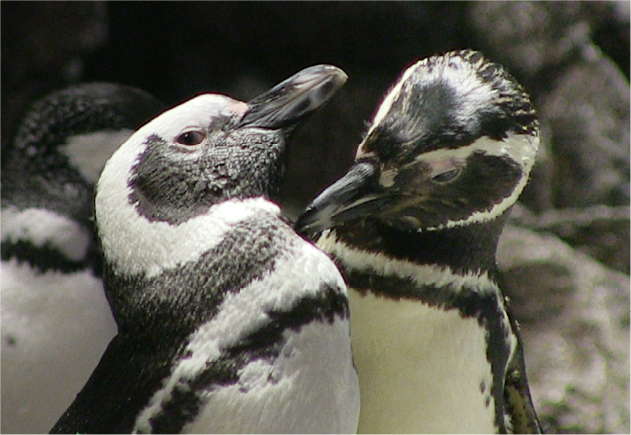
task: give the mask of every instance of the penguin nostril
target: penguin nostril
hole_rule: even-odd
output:
[[[205,139],[206,135],[203,131],[189,131],[184,133],[183,133],[177,137],[176,142],[182,145],[191,146],[197,145],[201,143]]]

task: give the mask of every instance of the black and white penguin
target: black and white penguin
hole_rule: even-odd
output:
[[[56,92],[33,104],[21,123],[14,139],[2,156],[1,236],[2,368],[2,433],[41,433],[49,430],[59,416],[72,402],[96,366],[107,345],[117,331],[104,292],[98,268],[93,267],[96,255],[92,216],[95,183],[106,160],[136,129],[164,107],[149,94],[131,87],[104,83],[78,84]]]
[[[424,59],[408,68],[386,95],[357,151],[355,163],[346,175],[322,192],[302,214],[296,227],[316,237],[318,246],[330,254],[340,267],[349,285],[352,343],[360,381],[361,397],[360,432],[417,433],[536,432],[540,430],[529,392],[517,324],[508,310],[507,302],[498,285],[495,255],[497,242],[510,209],[527,183],[539,143],[538,121],[527,94],[502,67],[485,59],[478,51],[464,50]]]
[[[299,236],[281,216],[279,207],[273,201],[282,178],[287,136],[296,123],[325,103],[346,82],[346,75],[336,67],[320,65],[303,70],[248,103],[217,94],[202,94],[165,112],[134,133],[108,161],[98,183],[95,204],[97,229],[105,259],[104,284],[119,330],[82,392],[53,428],[52,433],[100,432],[111,433],[249,432],[270,433],[355,432],[359,414],[358,382],[351,355],[347,292],[343,279],[333,262],[311,243]]]

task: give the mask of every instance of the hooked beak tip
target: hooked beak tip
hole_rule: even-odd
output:
[[[248,104],[248,110],[243,117],[240,124],[255,127],[278,129],[294,125],[324,105],[344,84],[348,77],[342,70],[331,65],[317,65],[305,69],[295,74],[252,100]]]

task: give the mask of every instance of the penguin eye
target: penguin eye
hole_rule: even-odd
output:
[[[204,140],[206,136],[205,132],[197,130],[188,131],[183,133],[176,138],[176,142],[182,145],[188,146],[192,146],[200,144]]]
[[[450,169],[436,175],[431,178],[432,181],[439,184],[445,184],[450,182],[456,179],[461,172],[461,168],[455,167]]]

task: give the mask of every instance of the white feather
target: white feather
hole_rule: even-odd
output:
[[[490,393],[492,382],[491,368],[486,356],[486,333],[479,325],[477,319],[463,319],[457,311],[444,311],[433,308],[417,301],[388,299],[369,293],[363,296],[351,288],[350,296],[352,345],[354,358],[360,380],[361,396],[361,411],[358,433],[496,433],[494,401]],[[484,382],[486,389],[483,393],[480,386]],[[489,396],[489,405],[484,404]]]
[[[91,183],[96,183],[105,163],[111,155],[123,142],[129,138],[133,131],[128,129],[104,131],[70,136],[65,143],[59,147],[60,152],[66,155],[72,165],[79,171],[83,178]]]
[[[207,367],[209,362],[217,359],[224,350],[269,323],[267,312],[287,310],[300,298],[316,295],[324,283],[342,289],[346,288],[338,270],[326,255],[310,244],[297,237],[273,269],[238,292],[227,295],[219,308],[217,316],[202,326],[191,336],[187,347],[190,357],[179,362],[162,389],[156,392],[136,421],[135,430],[141,432],[148,429],[150,418],[159,412],[177,385],[202,373]],[[323,398],[343,396],[349,400],[344,411],[331,414],[330,424],[337,428],[346,427],[349,421],[346,414],[355,410],[352,398],[356,396],[356,385],[352,367],[347,321],[338,321],[335,327],[328,325],[305,327],[299,336],[303,337],[295,344],[296,352],[308,354],[309,361],[295,360],[294,370],[304,379],[294,384],[290,380],[287,387],[277,387],[269,386],[272,396],[280,394],[276,399],[277,403],[261,406],[266,402],[254,395],[233,394],[226,398],[227,390],[217,396],[209,392],[208,397],[211,401],[201,419],[211,426],[204,426],[201,422],[194,427],[210,430],[215,427],[243,431],[255,430],[255,426],[243,420],[231,421],[230,415],[237,415],[243,407],[254,407],[261,416],[270,419],[256,431],[269,427],[278,430],[288,429],[287,421],[272,412],[276,406],[292,409],[296,404],[288,403],[306,394],[316,381],[330,389],[330,394],[314,394],[308,397],[324,406]],[[254,372],[245,374],[244,382],[269,383],[267,378],[254,379],[252,373],[260,373],[265,368],[255,364],[246,369]],[[213,414],[213,407],[230,408],[230,412],[217,421],[208,416]],[[319,370],[312,367],[315,362],[328,366],[326,378]],[[329,332],[312,335],[309,328],[322,328]],[[328,426],[297,426],[297,430],[307,427],[320,430]],[[331,385],[327,379],[342,380],[342,385]],[[312,344],[302,346],[301,340],[307,340]],[[276,365],[276,376],[282,376]],[[284,399],[282,388],[287,388]],[[335,414],[341,419],[336,421]],[[272,413],[265,414],[266,409]]]
[[[47,244],[58,250],[70,260],[77,261],[85,259],[90,241],[90,233],[75,221],[50,210],[39,208],[29,208],[20,210],[12,205],[1,210],[2,224],[0,230],[2,240],[14,242],[21,240],[26,240],[36,247],[41,247]]]
[[[286,342],[278,358],[272,362],[255,360],[240,370],[240,381],[236,384],[222,387],[206,394],[208,401],[198,419],[184,429],[187,433],[352,433],[356,431],[359,412],[359,392],[356,373],[351,362],[351,352],[348,322],[337,319],[333,324],[313,322],[301,328],[298,332],[284,331]]]
[[[96,278],[88,271],[65,274],[57,272],[39,273],[29,267],[13,260],[1,263],[2,295],[1,323],[2,327],[2,433],[47,433],[60,416],[72,402],[89,377],[117,329],[104,293],[101,280]]]
[[[362,293],[350,288],[351,330],[354,360],[358,371],[361,388],[361,412],[358,432],[363,433],[457,433],[464,431],[471,433],[496,433],[494,400],[491,394],[493,378],[486,353],[487,333],[474,318],[463,318],[457,310],[445,311],[431,307],[419,301],[403,299],[396,300],[370,293]],[[391,275],[414,280],[418,286],[449,288],[453,291],[465,288],[494,296],[503,313],[502,320],[505,330],[511,330],[503,299],[496,284],[485,274],[457,274],[448,267],[421,265],[390,258],[382,254],[353,248],[338,240],[334,230],[326,230],[318,241],[318,246],[328,252],[342,263],[346,269],[370,272],[380,276]],[[512,358],[517,344],[515,336],[509,333],[509,344]]]
[[[455,273],[449,266],[421,265],[406,261],[392,258],[384,254],[354,248],[338,240],[334,230],[325,230],[316,245],[334,257],[342,260],[346,268],[361,271],[371,272],[379,276],[395,275],[401,278],[411,278],[419,285],[433,286],[438,288],[449,287],[456,291],[464,287],[482,292],[487,292],[497,286],[490,278],[487,273],[479,274],[470,273],[464,274]]]

